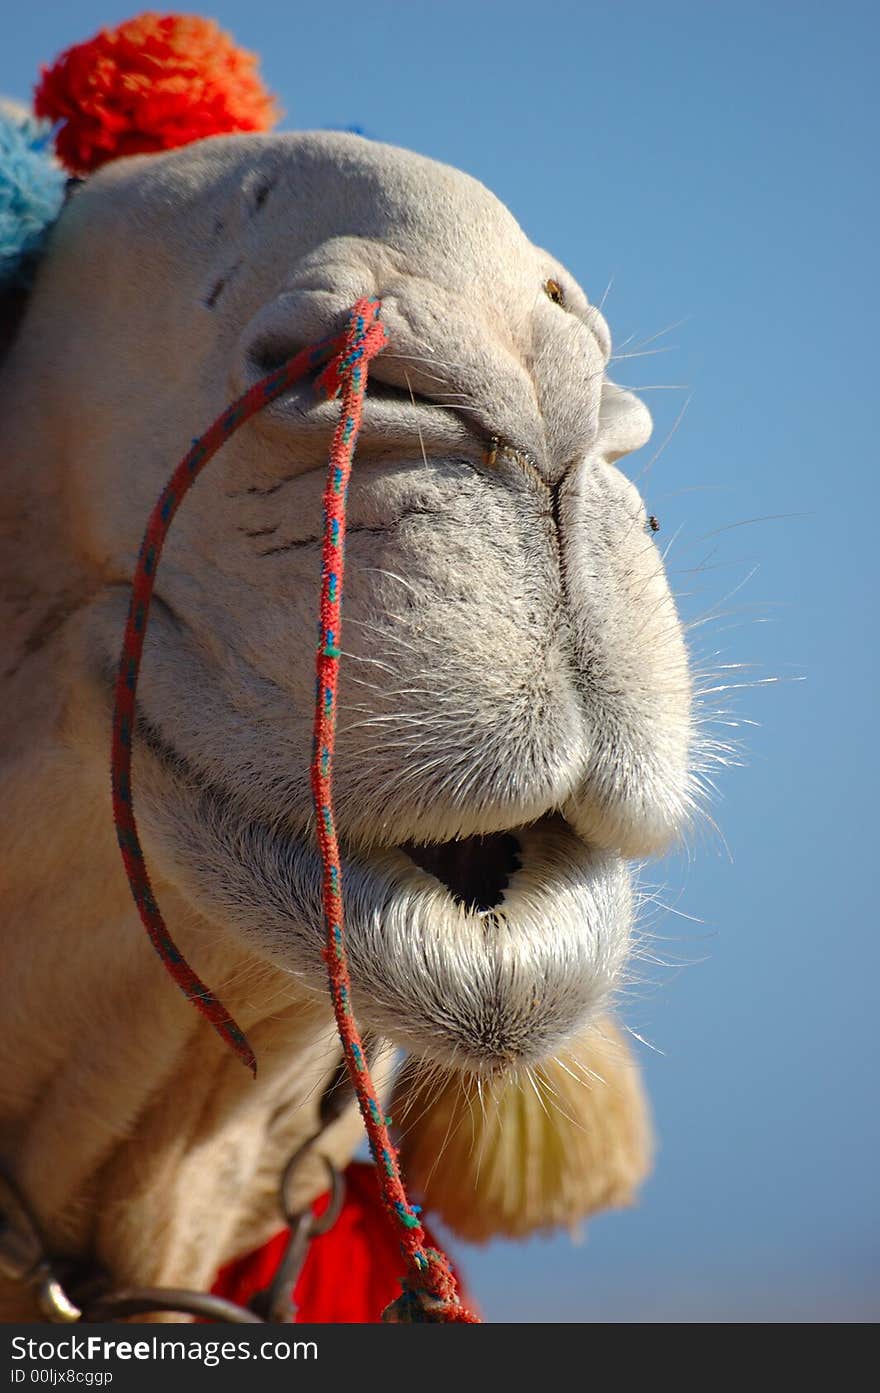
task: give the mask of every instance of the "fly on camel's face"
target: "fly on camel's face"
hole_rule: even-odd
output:
[[[425,1058],[477,1072],[544,1058],[607,1005],[626,962],[632,919],[627,861],[664,849],[690,805],[691,685],[682,633],[642,501],[614,462],[649,436],[648,411],[605,377],[611,344],[603,317],[556,260],[530,243],[507,210],[474,179],[422,157],[346,134],[214,138],[168,155],[120,160],[78,189],[59,224],[22,334],[40,342],[38,390],[52,403],[50,430],[64,469],[65,563],[92,593],[75,654],[81,701],[94,712],[94,761],[106,762],[106,712],[142,521],[180,450],[235,395],[302,347],[338,331],[359,296],[380,296],[388,346],[373,364],[350,494],[336,785],[353,987],[361,1023]],[[337,408],[303,382],[235,435],[180,512],[167,547],[146,645],[136,760],[140,820],[149,859],[199,912],[308,985],[324,988],[319,864],[312,834],[309,780],[322,469]]]

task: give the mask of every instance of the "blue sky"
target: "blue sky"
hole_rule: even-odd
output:
[[[658,515],[685,617],[719,616],[693,631],[704,664],[748,664],[727,680],[764,683],[727,694],[745,724],[745,768],[721,772],[713,815],[724,838],[707,829],[685,852],[646,872],[664,902],[701,921],[652,912],[658,955],[681,966],[658,968],[626,1004],[627,1020],[657,1048],[642,1052],[661,1142],[656,1170],[637,1210],[596,1220],[578,1247],[563,1238],[458,1251],[488,1317],[523,1320],[855,1320],[880,1316],[876,999],[880,971],[872,865],[876,863],[876,537],[880,529],[874,413],[878,310],[876,173],[878,9],[869,3],[566,3],[501,0],[314,5],[235,0],[205,8],[264,58],[264,72],[289,113],[285,124],[302,128],[358,123],[372,135],[465,168],[496,190],[535,240],[559,255],[595,300],[602,296],[617,344],[670,350],[615,363],[618,380],[643,387],[656,419],[655,442],[630,464],[640,474],[689,402],[677,431],[641,481],[650,511]],[[131,10],[82,0],[44,0],[19,9],[0,49],[0,93],[26,95],[40,62]]]

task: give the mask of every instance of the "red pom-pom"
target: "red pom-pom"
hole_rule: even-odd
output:
[[[160,15],[149,11],[66,51],[52,67],[43,67],[34,102],[36,114],[64,124],[56,139],[57,155],[70,170],[84,174],[117,157],[171,149],[211,135],[270,129],[279,116],[276,103],[259,78],[257,57],[238,47],[214,21],[188,15]]]

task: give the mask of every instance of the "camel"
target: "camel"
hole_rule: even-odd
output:
[[[0,368],[3,548],[0,859],[4,913],[0,1106],[0,1152],[59,1252],[96,1258],[121,1283],[207,1287],[219,1265],[277,1230],[277,1179],[291,1150],[314,1129],[319,1096],[340,1059],[325,984],[317,859],[308,786],[323,467],[337,407],[301,385],[264,411],[228,443],[182,508],[168,543],[147,638],[134,753],[138,818],[155,888],[175,940],[246,1031],[260,1060],[255,1082],[168,981],[143,934],[119,860],[110,814],[108,750],[113,681],[142,524],[173,463],[231,398],[301,347],[339,331],[358,296],[379,295],[389,344],[374,362],[350,492],[336,787],[355,1006],[363,1029],[430,1079],[503,1080],[577,1046],[601,1061],[587,1107],[604,1147],[590,1178],[591,1208],[628,1197],[647,1165],[644,1110],[635,1065],[609,1016],[629,961],[634,916],[630,864],[666,849],[688,819],[693,800],[691,681],[684,637],[641,497],[616,464],[651,434],[646,407],[607,377],[612,342],[603,316],[554,256],[532,245],[507,209],[474,178],[417,155],[341,132],[209,137],[177,151],[116,160],[71,192],[29,294],[5,297]],[[342,1166],[359,1143],[359,1120],[351,1107],[324,1134],[322,1150]],[[0,1283],[2,1317],[33,1318],[33,1295]],[[326,1185],[318,1158],[298,1178],[302,1204]],[[414,1173],[427,1176],[424,1130],[411,1150]],[[468,1183],[446,1170],[443,1202]]]

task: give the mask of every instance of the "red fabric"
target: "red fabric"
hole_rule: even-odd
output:
[[[314,1239],[294,1291],[298,1323],[379,1323],[385,1307],[399,1296],[406,1263],[379,1197],[374,1169],[370,1164],[353,1163],[346,1171],[346,1197],[340,1217],[330,1230]],[[267,1286],[278,1267],[286,1245],[286,1229],[258,1249],[222,1267],[211,1290],[216,1294],[246,1306],[254,1294]],[[314,1204],[315,1213],[322,1213],[329,1199],[325,1194]],[[426,1232],[430,1244],[435,1240]]]
[[[213,21],[196,16],[146,12],[65,51],[51,67],[43,67],[35,93],[36,114],[65,123],[55,139],[58,156],[69,169],[79,173],[92,171],[110,159],[173,148],[207,136],[240,131],[269,130],[279,115],[275,103],[259,79],[256,57],[236,45]]]

